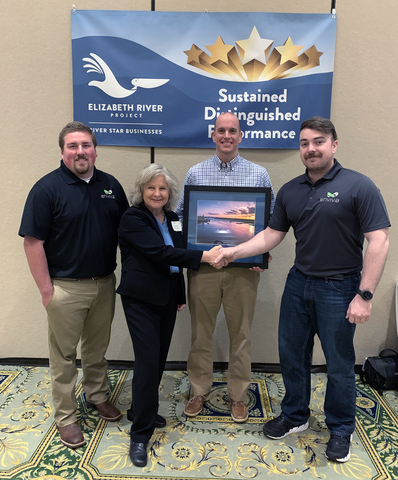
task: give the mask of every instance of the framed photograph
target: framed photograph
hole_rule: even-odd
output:
[[[227,247],[235,246],[248,240],[266,228],[270,217],[271,195],[271,188],[253,187],[231,187],[186,185],[184,192],[184,206],[183,229],[186,246],[190,249],[209,250],[216,245]],[[228,265],[238,267],[250,267],[257,266],[264,269],[268,268],[268,253],[236,260]]]

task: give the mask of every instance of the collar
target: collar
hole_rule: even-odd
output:
[[[133,206],[133,207],[143,211],[148,215],[151,220],[151,222],[154,222],[155,228],[159,229],[158,230],[158,233],[161,234],[161,231],[162,225],[156,218],[153,214],[146,206],[144,202],[142,202],[137,206]],[[167,226],[168,229],[167,223],[169,220],[168,215],[169,217],[169,212],[168,212],[164,210],[165,220],[164,224],[162,224]]]
[[[84,180],[80,178],[77,176],[66,167],[63,161],[64,160],[61,160],[60,165],[60,171],[62,176],[68,185],[69,184],[77,183]],[[95,165],[94,168],[93,175],[91,178],[89,183],[93,181],[93,180],[97,178],[97,171]]]
[[[135,207],[144,211],[148,214],[155,220],[157,220],[155,216],[153,214],[147,207],[143,201],[138,205],[135,205]],[[165,210],[163,210],[165,217],[166,221],[169,214],[169,212]]]
[[[335,158],[334,160],[334,164],[330,170],[322,177],[313,184],[313,183],[308,176],[307,169],[306,170],[300,183],[309,183],[310,185],[314,185],[325,181],[332,180],[338,173],[343,167],[341,165]]]
[[[233,159],[230,161],[226,163],[222,162],[217,155],[216,153],[213,157],[214,163],[217,169],[230,168],[232,169],[236,167],[239,162],[241,157],[240,158],[239,154]]]

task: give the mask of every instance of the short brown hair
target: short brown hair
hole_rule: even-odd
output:
[[[61,131],[59,135],[59,145],[62,151],[64,149],[65,137],[67,134],[75,132],[86,132],[91,136],[94,147],[97,147],[97,142],[96,137],[94,133],[91,128],[82,123],[83,122],[74,121],[67,124]]]
[[[319,116],[315,116],[307,120],[302,123],[300,129],[300,133],[304,129],[308,128],[309,129],[318,131],[323,133],[327,135],[332,135],[333,141],[337,141],[337,134],[334,126],[332,122],[328,119]]]

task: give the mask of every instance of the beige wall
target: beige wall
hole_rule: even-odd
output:
[[[0,86],[2,127],[0,131],[1,143],[1,230],[0,357],[48,357],[46,319],[37,288],[29,272],[22,245],[22,239],[17,236],[22,210],[28,192],[37,179],[57,167],[60,158],[57,143],[58,132],[72,117],[72,88],[70,18],[71,1],[61,0],[25,0],[21,2],[3,2],[0,19],[1,41],[0,47],[1,69]],[[398,4],[395,0],[383,0],[383,8],[369,0],[358,2],[337,0],[337,41],[332,106],[332,119],[338,131],[340,143],[336,156],[345,167],[356,169],[371,177],[383,192],[391,219],[391,246],[385,272],[374,300],[372,317],[368,323],[358,327],[356,336],[357,364],[362,363],[365,356],[377,354],[385,346],[398,347],[396,331],[394,290],[398,275],[397,268],[398,253],[394,230],[398,222],[397,163],[395,143],[398,105],[397,84],[398,72],[395,51]],[[262,274],[253,329],[253,362],[278,363],[277,342],[278,308],[286,274],[293,261],[294,237],[290,232],[285,241],[274,250],[272,263],[268,271]],[[275,2],[268,0],[228,1],[156,0],[156,10],[181,11],[224,11],[269,11],[313,13],[329,13],[330,0],[288,0]],[[150,162],[150,152],[148,148],[99,147],[97,164],[99,168],[115,175],[128,192],[138,171]],[[283,183],[304,171],[297,151],[252,150],[241,148],[241,155],[267,167],[276,193]],[[171,169],[182,181],[188,168],[211,155],[213,150],[156,149],[155,160]],[[114,360],[132,360],[132,349],[119,298],[108,358]],[[183,361],[187,358],[190,334],[189,314],[186,308],[178,317],[169,360]],[[81,9],[151,10],[150,0],[83,0],[75,6]],[[214,341],[215,361],[227,361],[227,335],[221,313]],[[325,363],[321,351],[317,344],[314,363]]]

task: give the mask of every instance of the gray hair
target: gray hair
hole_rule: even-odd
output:
[[[178,180],[167,168],[161,165],[153,163],[141,170],[137,176],[131,198],[131,206],[140,206],[143,202],[143,195],[142,195],[144,186],[154,179],[153,178],[159,175],[163,176],[168,186],[168,190],[169,198],[164,207],[164,211],[172,211],[178,199],[179,193]]]

